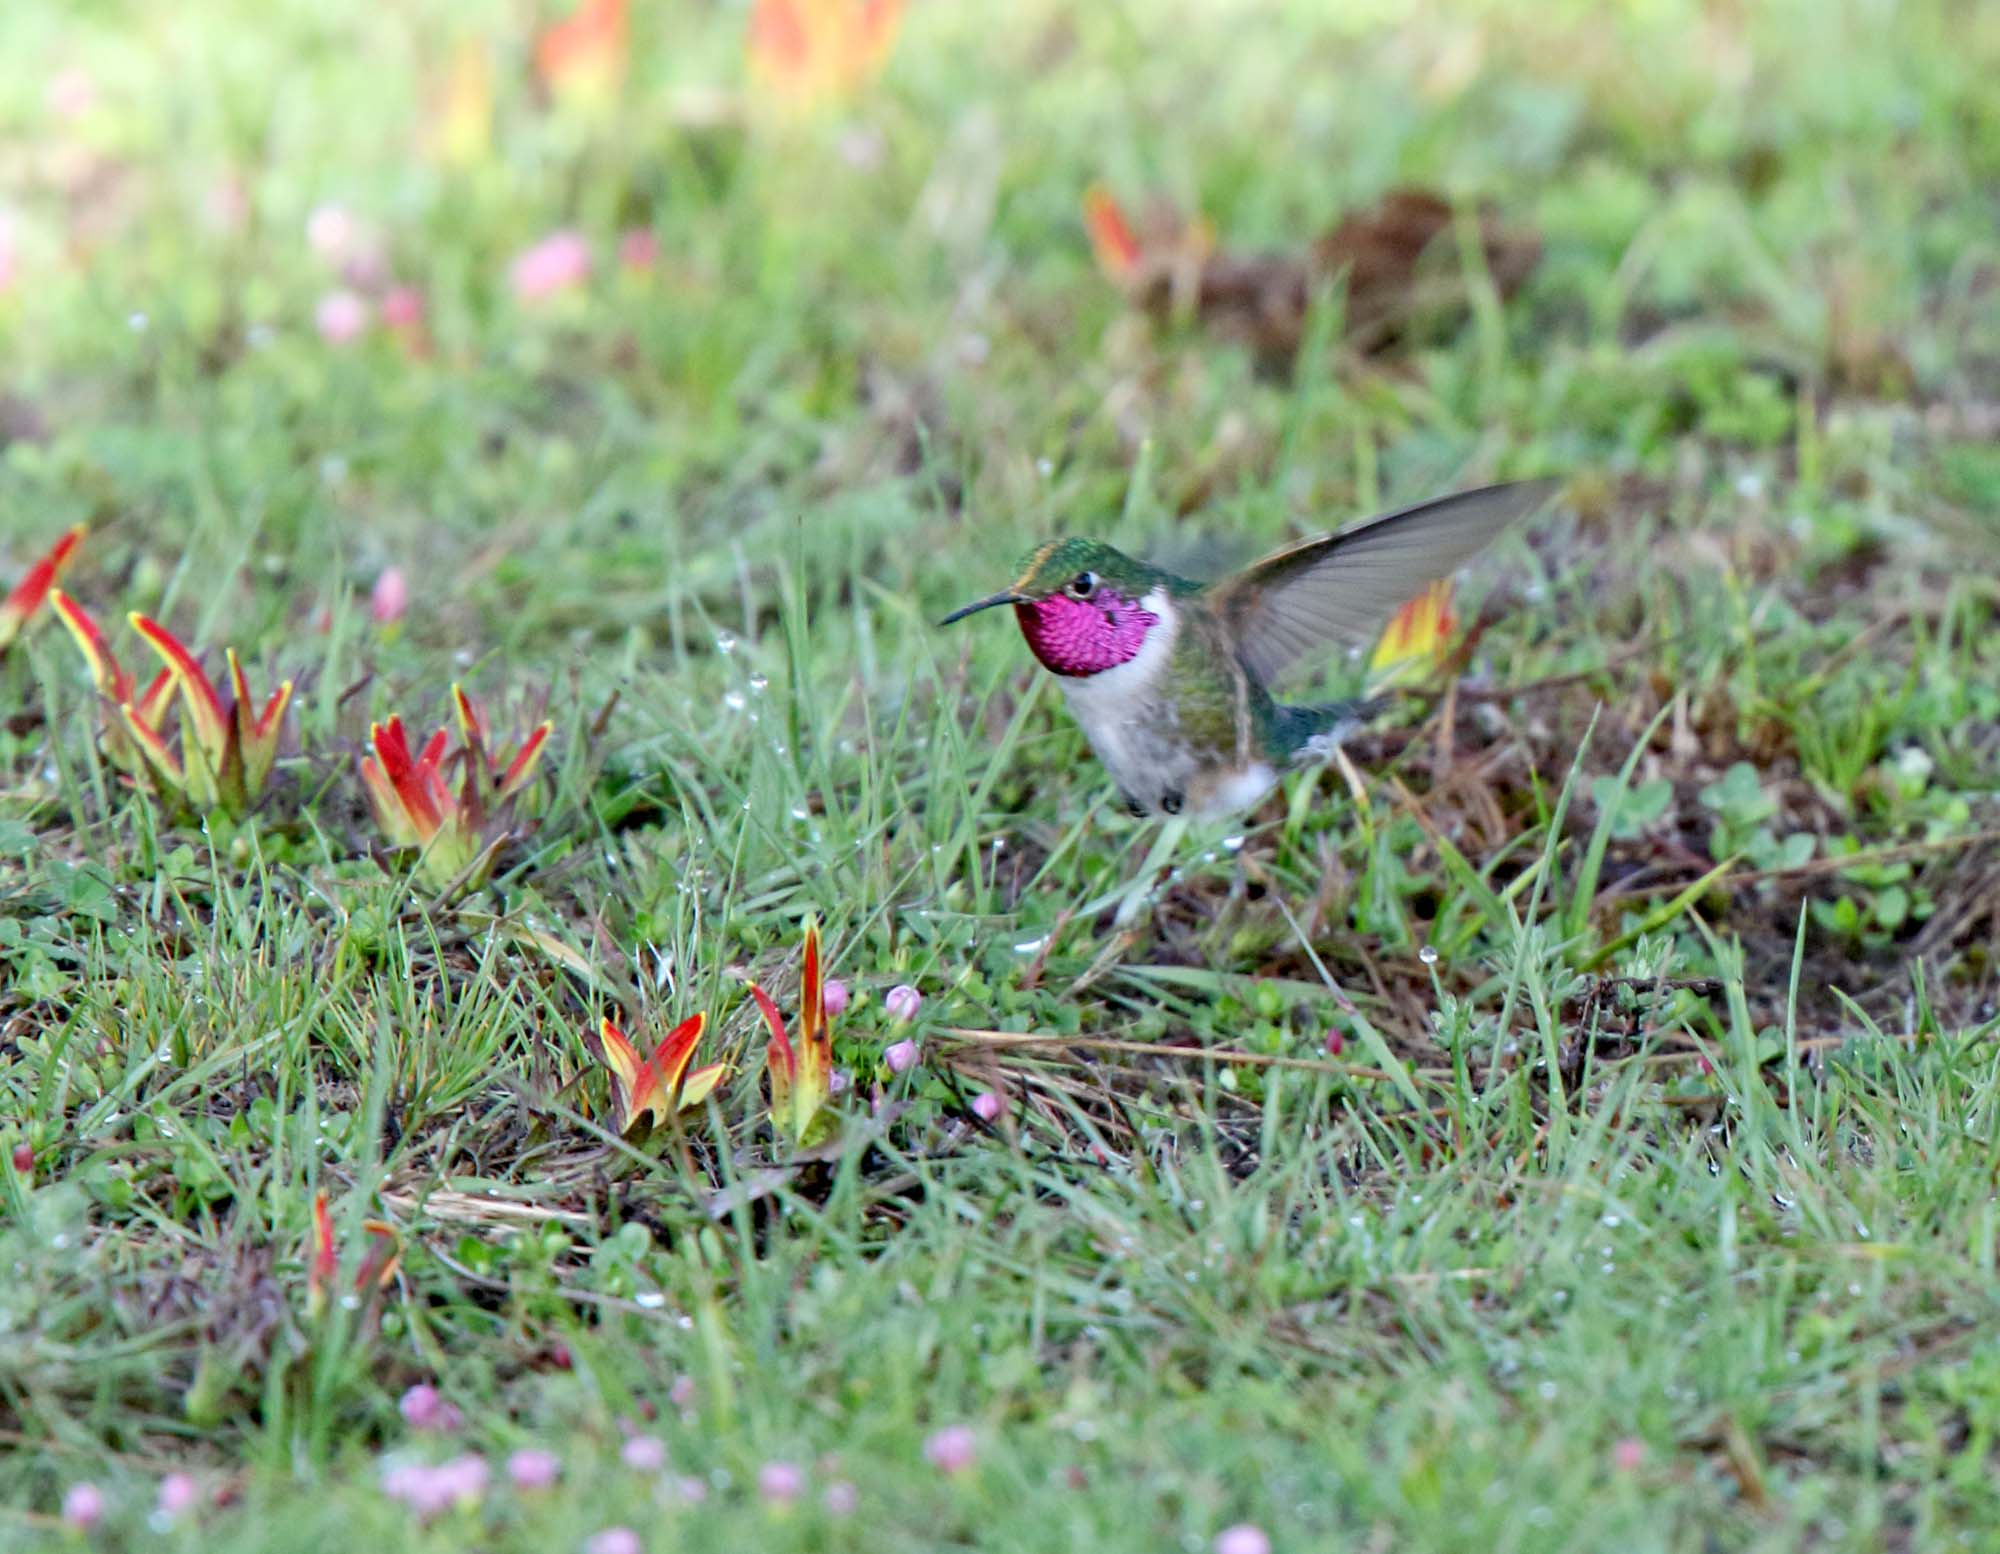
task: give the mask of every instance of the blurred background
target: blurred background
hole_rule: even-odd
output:
[[[1995,306],[1996,18],[1992,6],[1946,3],[1250,3],[953,5],[939,0],[655,0],[135,4],[10,0],[0,24],[0,513],[120,522],[130,570],[182,547],[362,588],[390,561],[485,606],[534,575],[564,596],[540,604],[604,632],[646,623],[659,603],[647,569],[731,573],[725,541],[774,543],[800,511],[893,588],[915,553],[884,539],[972,518],[996,558],[1051,525],[1102,526],[1126,509],[1126,473],[1148,437],[1162,518],[1233,502],[1229,526],[1257,537],[1469,476],[1588,467],[1599,481],[1766,469],[1801,452],[1801,407],[1892,402],[1964,418],[1963,441],[1988,441],[2000,372]],[[1231,273],[1204,299],[1200,270],[1270,258],[1297,271]],[[1348,313],[1299,308],[1349,274]],[[543,563],[578,542],[599,549],[552,572]]]

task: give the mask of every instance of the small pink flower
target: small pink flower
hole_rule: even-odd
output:
[[[399,333],[418,329],[424,321],[425,305],[422,290],[406,284],[399,284],[389,289],[382,298],[380,305],[380,316],[385,327]]]
[[[548,1489],[555,1484],[560,1475],[560,1463],[554,1454],[541,1449],[526,1448],[514,1451],[507,1459],[506,1468],[509,1481],[516,1491],[530,1492]]]
[[[669,1389],[668,1400],[676,1409],[685,1410],[694,1403],[697,1393],[696,1385],[691,1376],[684,1374],[676,1378]]]
[[[1345,1041],[1343,1034],[1338,1029],[1329,1029],[1325,1039],[1325,1049],[1329,1058],[1339,1059],[1344,1051]]]
[[[907,984],[899,984],[888,992],[884,1000],[884,1008],[892,1018],[900,1022],[906,1022],[914,1020],[922,1004],[922,996],[914,987]]]
[[[384,1475],[382,1487],[385,1496],[405,1504],[420,1518],[428,1519],[439,1514],[449,1506],[451,1498],[434,1468],[422,1463],[405,1463],[393,1467]]]
[[[98,96],[96,84],[88,73],[78,68],[70,68],[60,72],[48,82],[44,95],[45,106],[59,117],[74,120],[88,113],[96,103]]]
[[[982,1121],[990,1124],[997,1120],[1003,1109],[1001,1097],[996,1093],[988,1091],[980,1093],[972,1098],[970,1105],[972,1112]]]
[[[707,1498],[708,1486],[701,1478],[691,1475],[678,1478],[675,1483],[675,1489],[680,1498],[689,1504],[699,1504]]]
[[[389,625],[401,619],[408,607],[409,593],[406,577],[399,568],[391,566],[384,569],[378,576],[371,591],[370,606],[371,619],[378,625]]]
[[[1625,1437],[1615,1442],[1612,1449],[1613,1466],[1620,1472],[1628,1473],[1636,1471],[1643,1463],[1645,1455],[1644,1443],[1637,1438]]]
[[[18,252],[16,240],[16,228],[14,220],[4,209],[0,209],[0,295],[4,295],[17,279],[18,267]]]
[[[249,217],[249,198],[241,178],[232,173],[225,175],[209,186],[201,201],[202,218],[211,230],[223,234],[233,234],[242,230]]]
[[[348,286],[367,292],[380,291],[389,280],[389,257],[380,238],[369,233],[357,236],[339,262],[339,275]]]
[[[822,1505],[828,1514],[838,1517],[852,1515],[858,1506],[858,1491],[851,1482],[841,1481],[829,1485],[822,1494]]]
[[[626,1466],[638,1472],[657,1473],[663,1470],[667,1463],[667,1453],[663,1442],[655,1436],[634,1436],[626,1441],[621,1449],[621,1459]]]
[[[66,1525],[75,1530],[87,1532],[102,1519],[105,1509],[104,1495],[96,1486],[86,1481],[71,1486],[64,1494],[61,1507],[61,1518]]]
[[[413,1429],[446,1433],[457,1429],[463,1422],[462,1415],[456,1406],[446,1401],[435,1387],[429,1384],[416,1384],[406,1390],[399,1401],[399,1410],[405,1422]]]
[[[510,269],[510,284],[517,297],[525,301],[537,301],[584,283],[591,272],[591,254],[587,242],[578,232],[565,229],[551,234],[519,255]]]
[[[432,1470],[439,1488],[449,1501],[461,1504],[474,1503],[484,1495],[490,1480],[490,1469],[483,1458],[474,1454],[465,1454],[452,1459]]]
[[[353,244],[358,232],[358,224],[350,211],[342,205],[330,203],[317,206],[310,214],[306,228],[307,242],[314,253],[330,263],[338,262]]]
[[[787,1506],[797,1500],[804,1490],[804,1474],[794,1463],[775,1461],[762,1466],[758,1475],[758,1493],[767,1504],[775,1506]]]
[[[927,1460],[940,1471],[947,1474],[956,1474],[969,1470],[975,1463],[977,1452],[977,1436],[971,1427],[956,1424],[934,1432],[924,1443],[923,1451]]]
[[[618,247],[619,264],[626,270],[641,273],[651,271],[658,262],[660,251],[659,238],[650,228],[633,228],[621,235]]]
[[[585,1546],[586,1554],[643,1554],[643,1544],[638,1534],[628,1527],[617,1526],[604,1529],[590,1537]]]
[[[364,299],[352,291],[337,290],[324,295],[316,306],[314,317],[316,329],[323,341],[332,346],[346,346],[359,338],[367,329],[369,322],[369,307]]]
[[[35,1160],[33,1146],[24,1140],[14,1145],[11,1152],[11,1163],[15,1172],[24,1177],[32,1177]]]
[[[828,1018],[838,1018],[848,1007],[849,993],[845,983],[836,979],[828,979],[823,983],[822,994],[824,1012]]]
[[[920,1054],[918,1045],[914,1040],[906,1039],[889,1046],[884,1053],[884,1060],[892,1073],[899,1074],[906,1072],[917,1064]]]
[[[1258,1527],[1246,1523],[1236,1525],[1226,1529],[1218,1535],[1215,1544],[1215,1554],[1271,1554],[1271,1543],[1267,1535]]]
[[[158,1486],[157,1513],[170,1521],[176,1519],[195,1507],[199,1497],[199,1489],[195,1479],[187,1473],[177,1472],[166,1476]]]

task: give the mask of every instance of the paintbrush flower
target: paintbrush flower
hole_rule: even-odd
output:
[[[797,1040],[792,1040],[774,1002],[755,982],[749,987],[771,1033],[765,1059],[770,1089],[770,1114],[775,1130],[801,1148],[818,1141],[832,1128],[832,1119],[826,1109],[831,1093],[833,1064],[822,977],[820,936],[816,922],[808,922],[805,931]]]
[[[307,1309],[309,1318],[316,1319],[324,1312],[339,1267],[339,1256],[327,1197],[323,1190],[315,1194],[312,1206],[312,1235],[307,1261]],[[362,1223],[367,1243],[351,1284],[356,1295],[365,1295],[387,1287],[400,1265],[400,1238],[392,1225],[371,1218]]]
[[[0,602],[0,655],[4,655],[9,646],[36,615],[53,590],[54,583],[84,535],[83,525],[72,528],[35,562]]]
[[[750,17],[746,43],[752,80],[771,98],[789,108],[805,108],[855,92],[881,70],[894,46],[903,16],[903,0],[757,0]]]
[[[456,883],[475,884],[482,880],[506,835],[505,824],[514,802],[534,776],[552,726],[544,720],[505,760],[489,755],[484,725],[469,697],[456,684],[452,691],[461,741],[455,750],[448,749],[450,732],[440,727],[419,751],[412,752],[402,720],[394,715],[370,728],[371,753],[362,757],[359,771],[377,819],[393,848],[418,850],[417,873],[426,885],[441,892]],[[448,774],[455,768],[460,776],[455,790]]]
[[[293,694],[292,682],[284,681],[258,707],[234,649],[226,654],[230,695],[225,699],[184,643],[156,622],[136,613],[127,618],[134,629],[164,660],[165,666],[142,692],[110,647],[104,633],[87,611],[59,590],[53,590],[50,603],[84,655],[97,690],[110,711],[105,742],[106,757],[131,776],[148,778],[162,795],[177,794],[197,810],[245,813],[261,797],[275,760],[285,712]],[[181,703],[179,751],[169,739],[166,719],[177,689]]]
[[[667,1126],[677,1113],[699,1106],[728,1073],[729,1064],[721,1062],[690,1070],[693,1057],[706,1028],[706,1014],[696,1014],[673,1028],[657,1046],[651,1058],[644,1059],[623,1032],[607,1018],[601,1022],[596,1046],[599,1059],[612,1073],[618,1132],[626,1132],[644,1116],[657,1126]]]
[[[1370,661],[1371,676],[1378,685],[1390,683],[1412,673],[1441,664],[1460,625],[1453,607],[1453,586],[1449,578],[1435,581],[1399,609],[1383,632]]]
[[[624,78],[629,50],[627,0],[583,0],[574,12],[542,33],[536,42],[534,54],[537,73],[552,97],[560,101],[600,104],[615,96]]]
[[[134,613],[127,618],[135,631],[160,655],[181,696],[181,751],[177,760],[147,718],[122,711],[128,732],[140,745],[155,774],[180,791],[197,810],[224,809],[243,814],[262,793],[275,760],[284,714],[293,694],[292,681],[282,681],[258,709],[234,648],[225,653],[231,695],[224,699],[190,651],[174,635],[148,617]]]

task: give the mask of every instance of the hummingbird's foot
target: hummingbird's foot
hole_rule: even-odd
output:
[[[1160,810],[1170,816],[1179,816],[1184,808],[1184,795],[1177,790],[1170,790],[1162,794],[1160,801]]]
[[[1120,800],[1127,813],[1136,819],[1145,819],[1149,810],[1133,795],[1121,789],[1119,793]]]

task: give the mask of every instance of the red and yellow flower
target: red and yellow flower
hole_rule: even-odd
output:
[[[830,1130],[834,1122],[826,1109],[831,1093],[833,1067],[830,1029],[825,1010],[819,930],[815,922],[806,925],[797,1040],[791,1040],[774,1001],[754,981],[749,988],[771,1032],[766,1061],[770,1090],[770,1116],[777,1131],[801,1148],[816,1142]]]
[[[644,1116],[658,1126],[667,1126],[678,1113],[699,1106],[726,1076],[730,1066],[722,1061],[691,1070],[692,1059],[706,1029],[707,1015],[698,1013],[669,1030],[650,1058],[644,1059],[623,1032],[608,1018],[601,1021],[596,1054],[612,1074],[618,1132],[627,1132]]]
[[[505,759],[489,754],[483,722],[463,688],[454,685],[452,692],[460,733],[459,748],[448,751],[449,731],[440,727],[418,752],[413,753],[400,716],[370,726],[371,753],[362,757],[359,770],[374,812],[392,847],[420,850],[416,873],[432,889],[443,890],[456,883],[475,884],[482,880],[504,835],[497,832],[513,802],[532,779],[552,728],[545,720]],[[448,774],[454,766],[460,771],[456,790]]]
[[[35,562],[0,602],[0,656],[4,653],[37,613],[54,588],[56,580],[83,536],[84,528],[80,525],[72,528]]]

